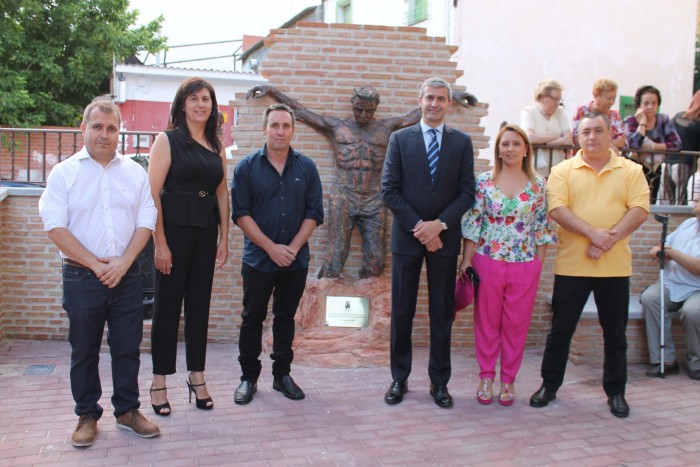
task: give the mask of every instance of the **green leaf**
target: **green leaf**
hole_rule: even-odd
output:
[[[82,111],[95,97],[108,94],[113,58],[122,61],[140,51],[155,52],[164,48],[167,38],[159,37],[163,20],[162,16],[143,26],[135,26],[138,10],[128,11],[129,0],[0,0],[0,107],[0,123],[15,126],[34,126],[41,125],[78,126]]]

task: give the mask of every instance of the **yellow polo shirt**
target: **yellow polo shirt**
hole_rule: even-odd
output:
[[[599,174],[584,161],[579,150],[575,157],[564,161],[553,167],[547,185],[548,213],[560,206],[568,207],[580,218],[594,227],[608,229],[613,228],[632,207],[640,207],[649,212],[649,188],[640,165],[617,155],[611,150],[611,158]],[[557,253],[554,263],[554,273],[558,275],[589,277],[631,277],[631,254],[628,244],[628,238],[621,240],[609,251],[605,253],[598,259],[592,259],[585,255],[590,242],[587,237],[566,230],[562,226],[558,226],[558,235],[559,239]]]

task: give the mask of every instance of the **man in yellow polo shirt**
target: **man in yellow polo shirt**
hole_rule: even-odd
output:
[[[548,335],[541,368],[542,386],[529,400],[532,407],[543,407],[556,398],[556,393],[563,382],[571,340],[588,297],[593,292],[604,337],[605,346],[603,387],[607,395],[611,413],[617,417],[628,417],[629,407],[624,397],[627,377],[626,340],[631,269],[631,255],[627,238],[647,219],[649,210],[649,189],[640,165],[618,156],[610,149],[611,133],[607,117],[594,111],[584,116],[579,125],[579,144],[581,148],[573,159],[564,161],[553,168],[547,186],[548,213],[558,224],[559,243],[554,265],[555,280],[552,301],[552,327]]]

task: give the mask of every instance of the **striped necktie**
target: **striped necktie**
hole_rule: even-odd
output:
[[[428,151],[428,159],[432,180],[434,183],[438,159],[439,157],[439,147],[437,139],[437,129],[429,129],[428,131],[431,137],[429,144]]]

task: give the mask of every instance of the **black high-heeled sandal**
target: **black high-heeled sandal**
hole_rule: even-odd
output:
[[[169,416],[172,411],[169,402],[158,405],[152,403],[152,407],[155,413],[160,416]],[[154,391],[163,391],[167,389],[166,387],[160,388],[155,388],[151,387],[149,391],[151,398]],[[167,409],[167,413],[163,411]]]
[[[197,391],[193,388],[204,386],[206,385],[206,383],[196,384],[191,383],[191,381],[189,378],[186,382],[189,392],[189,403],[191,403],[192,395],[194,392],[196,403],[196,408],[203,410],[209,410],[213,409],[213,401],[211,397],[204,399],[198,398]]]

